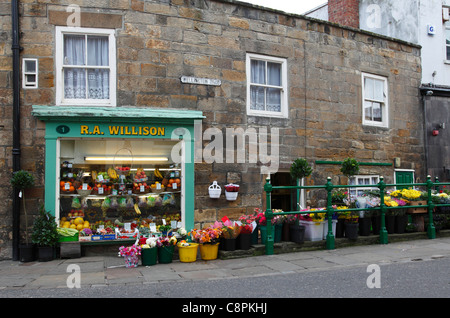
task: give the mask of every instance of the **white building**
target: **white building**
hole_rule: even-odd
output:
[[[328,3],[305,13],[306,16],[337,23],[413,43],[418,44],[422,47],[421,53],[422,69],[422,84],[419,91],[422,95],[422,104],[418,111],[423,109],[425,116],[424,131],[427,173],[442,180],[450,180],[450,40],[450,0],[329,0]]]

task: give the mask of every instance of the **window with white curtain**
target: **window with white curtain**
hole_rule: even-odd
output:
[[[247,114],[250,115],[272,117],[288,117],[287,92],[287,64],[286,59],[265,56],[254,54],[247,54]]]
[[[388,95],[387,78],[380,76],[366,73],[362,73],[363,112],[363,124],[367,125],[384,127],[388,127]]]
[[[63,27],[56,27],[56,41],[57,90],[56,99],[58,105],[85,105],[116,106],[116,75],[115,36],[114,30],[85,28]]]

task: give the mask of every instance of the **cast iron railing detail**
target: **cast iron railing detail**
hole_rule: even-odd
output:
[[[427,228],[427,235],[429,239],[436,239],[436,232],[433,221],[433,211],[435,207],[442,206],[450,206],[450,204],[435,204],[432,200],[432,190],[437,189],[445,185],[450,185],[450,183],[440,183],[437,177],[434,183],[431,180],[431,176],[427,176],[427,181],[423,183],[393,184],[386,184],[381,176],[378,185],[333,185],[329,176],[325,185],[307,186],[273,186],[268,177],[264,186],[266,194],[266,205],[265,216],[267,220],[267,237],[265,243],[265,249],[266,255],[273,255],[274,251],[274,243],[272,219],[276,216],[282,215],[320,213],[327,213],[328,231],[326,237],[326,249],[331,250],[335,249],[335,238],[332,227],[332,217],[335,212],[342,212],[342,210],[334,209],[332,203],[332,190],[335,188],[378,188],[380,191],[380,205],[376,207],[352,208],[345,209],[346,212],[359,211],[380,211],[381,221],[381,225],[379,235],[379,244],[388,244],[388,234],[385,221],[386,212],[391,209],[418,208],[427,208],[429,220]],[[305,211],[301,211],[299,206],[299,211],[279,212],[274,213],[271,207],[271,194],[273,190],[280,190],[282,189],[297,190],[297,202],[299,202],[299,190],[318,189],[323,189],[327,191],[327,203],[326,210]],[[426,187],[427,191],[427,205],[389,206],[385,205],[386,188],[389,187]]]

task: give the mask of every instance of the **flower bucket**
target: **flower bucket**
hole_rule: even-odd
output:
[[[221,250],[228,251],[234,251],[236,248],[236,239],[234,238],[223,238],[220,240],[220,244]]]
[[[169,245],[171,246],[164,246],[158,247],[158,262],[164,264],[172,263],[174,250],[174,245]]]
[[[143,266],[151,266],[156,264],[157,263],[157,259],[158,251],[157,247],[152,247],[154,248],[142,248],[141,253],[141,261]]]
[[[250,233],[240,233],[237,239],[237,248],[243,250],[248,250],[251,248],[252,242],[251,243],[252,234]]]
[[[182,243],[178,243],[177,245],[179,249],[179,258],[181,262],[189,263],[190,262],[195,262],[197,258],[198,246],[200,244],[194,243],[187,243],[190,245],[186,246],[185,247]]]
[[[345,226],[345,235],[348,239],[352,240],[356,240],[358,237],[359,224],[357,223],[346,223]]]
[[[265,244],[267,239],[267,226],[260,226],[261,240],[261,244]],[[272,236],[274,239],[275,233],[275,226],[272,226]]]
[[[305,226],[301,225],[298,225],[293,224],[289,225],[289,235],[290,241],[297,243],[302,243],[304,242]]]
[[[219,243],[214,243],[216,244],[200,244],[200,252],[202,260],[212,260],[217,259],[218,253],[218,249]]]
[[[138,255],[126,255],[125,257],[124,255],[125,264],[126,268],[133,268],[138,266],[139,259]]]
[[[281,223],[273,225],[274,227],[274,242],[276,243],[281,242],[282,238],[282,231],[283,225],[284,224]]]
[[[305,226],[305,232],[304,239],[307,241],[318,241],[323,239],[323,222],[319,222],[309,221],[300,220],[300,224]]]

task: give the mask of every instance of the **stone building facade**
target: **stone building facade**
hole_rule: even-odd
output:
[[[20,88],[21,130],[21,167],[34,173],[37,185],[27,193],[27,209],[35,213],[43,201],[45,190],[45,143],[46,123],[31,115],[34,104],[58,107],[57,92],[59,88],[56,40],[56,28],[79,22],[76,27],[113,30],[116,49],[115,106],[163,109],[183,109],[201,111],[204,117],[201,127],[203,153],[212,140],[203,134],[210,127],[222,132],[225,146],[227,129],[262,132],[267,131],[269,141],[267,152],[275,151],[278,137],[277,173],[287,173],[293,160],[300,157],[307,159],[314,168],[313,175],[307,180],[307,184],[324,184],[329,175],[335,184],[347,184],[348,180],[341,175],[337,162],[351,156],[364,163],[360,175],[384,176],[387,183],[395,182],[395,169],[414,170],[417,182],[425,180],[424,159],[423,119],[419,89],[421,75],[420,46],[337,24],[263,8],[231,0],[160,0],[44,1],[20,1],[20,57],[38,60],[38,88]],[[245,162],[225,160],[210,163],[205,160],[195,163],[195,226],[203,226],[225,216],[232,218],[251,213],[264,205],[263,187],[267,174],[262,174],[263,160],[249,162],[250,144],[247,144]],[[0,258],[11,258],[12,227],[11,204],[13,195],[9,182],[12,170],[11,160],[12,138],[12,112],[11,11],[10,2],[4,1],[0,3],[1,38],[0,51],[1,166],[1,187]],[[252,56],[271,62],[281,62],[282,87],[278,92],[287,99],[281,102],[281,112],[275,115],[252,111],[248,95]],[[215,200],[208,197],[208,188],[214,180],[221,184],[235,183],[241,185],[237,201],[226,201],[225,196]],[[193,84],[180,81],[182,76],[200,79],[220,80],[220,85]],[[316,203],[314,196],[309,196],[310,204]],[[378,91],[374,96],[369,90]]]

